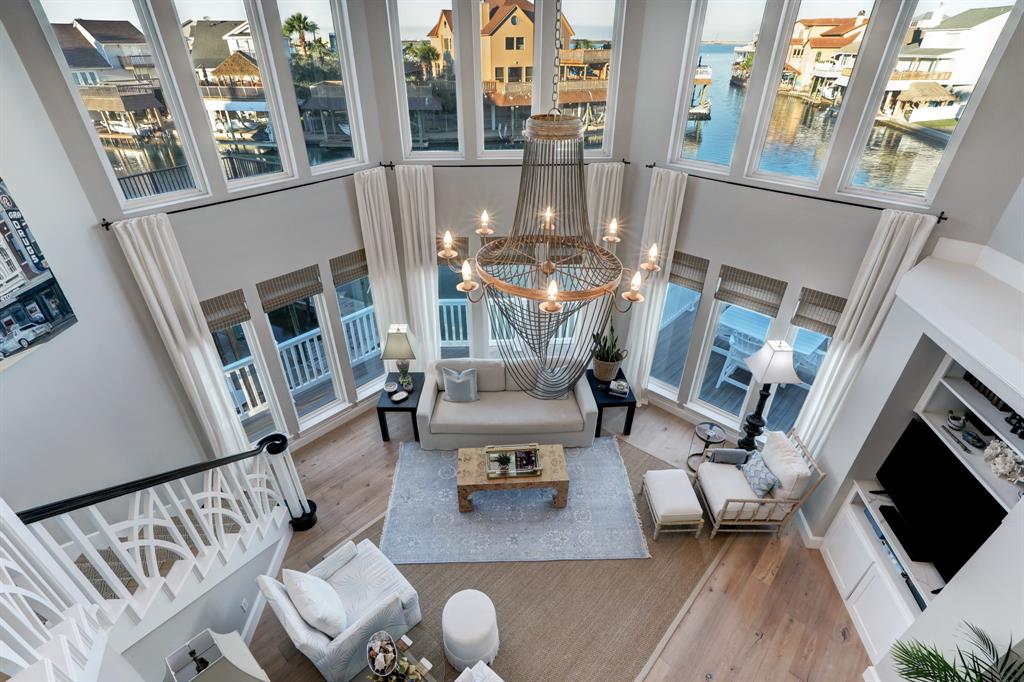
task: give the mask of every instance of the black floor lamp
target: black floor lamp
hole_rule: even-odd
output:
[[[739,448],[754,451],[756,447],[755,439],[763,432],[765,425],[763,413],[767,401],[771,393],[772,384],[786,384],[801,383],[801,379],[796,374],[793,363],[793,349],[787,342],[769,340],[757,352],[745,359],[752,376],[752,381],[762,384],[757,405],[754,411],[747,416],[744,425],[745,436],[737,443]]]

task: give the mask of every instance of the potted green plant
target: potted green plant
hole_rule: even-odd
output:
[[[626,358],[628,351],[618,346],[618,338],[614,331],[613,323],[609,328],[609,334],[593,333],[593,366],[595,378],[601,381],[608,382],[613,381],[616,377],[622,361]]]
[[[501,453],[497,455],[495,460],[499,467],[500,471],[507,473],[511,462],[511,456],[507,453]]]
[[[907,642],[897,641],[890,649],[895,671],[905,680],[921,682],[1021,682],[1024,678],[1024,661],[1009,648],[1001,653],[987,632],[965,621],[965,638],[974,650],[964,650],[957,646],[955,658],[950,662],[938,647],[924,644],[916,640]]]

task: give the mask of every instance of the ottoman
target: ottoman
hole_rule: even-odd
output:
[[[660,531],[671,532],[679,532],[694,531],[698,536],[704,522],[702,509],[689,477],[684,471],[678,469],[649,470],[644,475],[641,493],[646,496],[654,524],[653,540],[657,540]]]
[[[470,589],[455,593],[445,604],[442,615],[443,645],[447,659],[454,668],[461,671],[481,661],[490,664],[497,654],[499,646],[499,636],[494,605],[487,595],[477,590]]]

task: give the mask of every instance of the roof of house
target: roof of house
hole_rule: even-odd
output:
[[[74,22],[83,27],[99,43],[146,43],[145,36],[131,22],[123,20],[93,20],[76,18]]]
[[[110,65],[77,28],[70,24],[51,24],[60,47],[70,68],[75,69],[110,69]]]
[[[255,60],[249,55],[242,51],[237,51],[232,53],[220,64],[213,69],[211,74],[216,77],[243,77],[260,78],[261,74]]]
[[[919,81],[913,83],[904,91],[898,96],[897,101],[902,102],[952,101],[957,98],[937,83],[930,81]]]
[[[535,22],[535,4],[527,0],[499,0],[489,5],[488,22],[481,28],[480,35],[485,36],[491,36],[512,16],[517,9],[529,19],[531,23]],[[562,15],[563,43],[573,36],[574,32],[567,19]]]
[[[1012,5],[1008,6],[980,8],[970,9],[945,19],[935,27],[927,30],[955,30],[968,29],[1012,11]]]
[[[852,35],[851,36],[831,37],[818,37],[810,38],[808,42],[810,48],[814,49],[841,48],[846,46],[854,42],[858,36]]]
[[[856,21],[856,17],[844,17],[840,18],[813,18],[799,19],[797,22],[809,27],[814,26],[824,26],[828,25],[837,26],[854,23]]]
[[[853,19],[823,32],[821,35],[824,37],[829,37],[842,36],[854,30],[859,29],[867,24],[867,20],[858,23],[857,19]]]
[[[903,48],[898,56],[927,57],[938,57],[958,51],[962,48],[923,48],[915,45]]]
[[[190,26],[186,26],[188,36],[191,40],[191,56],[194,67],[211,69],[217,67],[231,54],[224,36],[239,27],[244,21],[213,20],[201,20],[193,22],[189,22]]]
[[[801,74],[801,70],[791,65],[790,63],[786,62],[783,70],[797,74]]]
[[[453,16],[452,10],[445,9],[442,10],[437,22],[427,35],[429,37],[440,37],[440,30],[443,20],[453,31],[454,27]]]

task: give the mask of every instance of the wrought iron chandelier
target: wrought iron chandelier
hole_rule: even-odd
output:
[[[459,257],[450,231],[444,235],[438,256],[447,260],[452,269],[462,274],[462,282],[456,286],[475,304],[485,298],[493,335],[508,371],[522,390],[539,399],[556,399],[569,392],[588,366],[593,348],[592,334],[605,330],[613,307],[623,312],[645,299],[641,293],[645,276],[659,271],[657,246],[652,244],[647,258],[635,272],[625,268],[616,255],[593,240],[588,219],[585,189],[583,123],[578,117],[562,114],[557,107],[561,40],[561,2],[556,3],[556,42],[551,112],[531,116],[525,124],[522,172],[516,211],[508,238],[493,238],[489,215],[484,210],[476,233],[485,239],[475,258],[467,258],[457,267]],[[602,240],[610,245],[620,241],[617,221],[612,219]],[[618,291],[626,279],[630,283],[620,296],[627,302],[621,310],[616,304]]]

